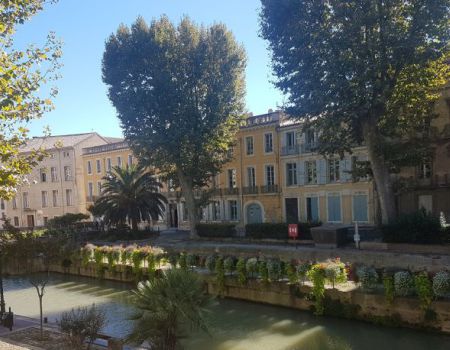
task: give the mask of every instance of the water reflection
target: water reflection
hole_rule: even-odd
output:
[[[219,300],[212,308],[210,316],[210,325],[211,337],[201,333],[193,334],[189,333],[190,337],[183,342],[187,350],[361,350],[398,350],[420,350],[424,349],[443,350],[450,349],[450,338],[442,336],[401,329],[378,327],[364,323],[330,318],[316,317],[309,313],[282,308],[230,300]],[[62,312],[78,306],[88,306],[94,303],[105,311],[109,322],[104,332],[117,336],[124,336],[132,324],[126,320],[134,311],[126,303],[126,298],[129,293],[131,285],[79,277],[54,274],[44,296],[44,314],[52,321],[58,318]],[[7,306],[11,306],[14,312],[31,317],[38,317],[39,313],[37,296],[35,291],[26,278],[10,277],[5,280],[5,295]]]

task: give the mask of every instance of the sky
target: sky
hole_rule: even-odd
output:
[[[19,48],[31,43],[42,44],[48,33],[53,30],[63,42],[63,66],[60,71],[62,77],[56,83],[59,93],[55,100],[55,110],[45,115],[42,119],[32,122],[29,126],[31,136],[41,136],[45,126],[49,126],[53,135],[96,131],[102,135],[120,137],[122,133],[116,113],[107,96],[107,88],[101,78],[101,62],[105,41],[111,33],[115,32],[120,24],[131,25],[140,14],[148,22],[165,14],[175,23],[179,22],[182,16],[186,15],[199,24],[209,25],[219,22],[223,23],[234,33],[236,40],[244,45],[248,58],[246,75],[247,89],[246,102],[247,110],[255,115],[265,113],[271,108],[275,109],[283,104],[283,96],[272,84],[273,78],[270,63],[270,55],[265,41],[258,36],[259,28],[259,0],[228,0],[224,1],[210,0],[60,0],[55,4],[47,5],[45,9],[29,21],[19,27],[15,37],[15,43]]]

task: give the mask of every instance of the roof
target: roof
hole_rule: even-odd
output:
[[[124,140],[123,138],[113,137],[102,137],[109,143],[114,143],[123,142]]]
[[[69,147],[73,147],[94,135],[101,136],[94,132],[89,133],[74,134],[64,135],[55,135],[40,137],[34,137],[28,140],[25,145],[21,147],[20,152],[30,152],[34,150],[43,149],[47,150],[56,148]]]

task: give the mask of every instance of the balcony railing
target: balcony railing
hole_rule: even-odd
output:
[[[250,186],[246,187],[243,187],[243,194],[246,195],[251,195],[258,194],[258,187],[256,186]]]
[[[270,185],[260,186],[260,192],[263,194],[276,193],[280,192],[279,191],[278,185],[274,184],[272,185]]]
[[[239,188],[235,187],[236,188],[225,188],[223,191],[224,194],[227,195],[238,195],[239,193]]]
[[[281,151],[281,155],[283,156],[292,155],[296,155],[300,153],[300,145],[296,144],[291,146],[286,146],[282,147]]]
[[[317,151],[318,147],[318,142],[309,142],[311,143],[307,143],[301,144],[301,153],[309,153]]]

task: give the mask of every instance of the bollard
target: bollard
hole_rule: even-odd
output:
[[[115,338],[111,338],[109,339],[108,340],[108,350],[123,350],[123,341],[120,339]]]

